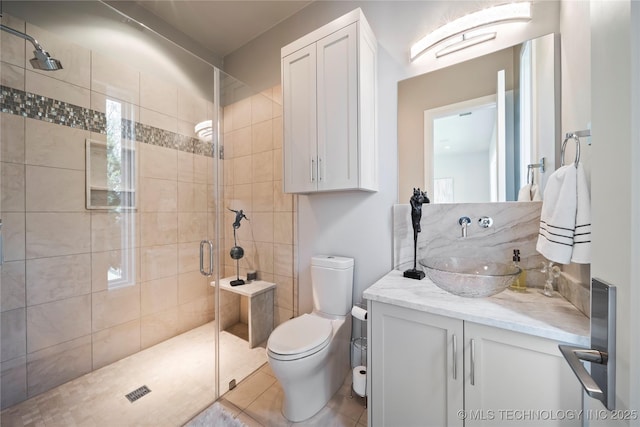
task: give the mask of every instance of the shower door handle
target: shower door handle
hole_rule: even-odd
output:
[[[213,243],[209,240],[202,240],[200,243],[200,273],[205,276],[210,277],[213,273]],[[209,247],[209,262],[208,271],[204,271],[204,249],[205,245]]]

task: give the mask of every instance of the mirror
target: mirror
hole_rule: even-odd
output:
[[[408,194],[413,187],[425,188],[435,203],[459,203],[516,201],[521,187],[533,181],[542,193],[547,178],[555,169],[560,137],[559,118],[559,36],[550,34],[506,49],[399,82],[398,87],[398,130],[399,184],[399,195]],[[543,157],[545,165],[544,174],[538,166]]]

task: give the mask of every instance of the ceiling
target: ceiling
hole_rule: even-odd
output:
[[[124,3],[132,3],[148,12],[173,28],[181,32],[212,54],[220,58],[238,49],[250,41],[312,3],[312,0],[208,0],[204,1],[169,0],[137,0],[133,2],[111,2],[110,4],[119,8]],[[153,28],[157,25],[148,25]]]
[[[489,150],[496,125],[496,103],[489,105],[484,105],[471,108],[467,108],[463,111],[456,111],[446,116],[435,119],[433,125],[434,143],[434,153],[450,155],[475,153]]]
[[[454,55],[436,63],[432,61],[409,62],[409,49],[412,44],[429,32],[456,18],[491,5],[504,3],[505,0],[275,0],[101,0],[110,6],[150,28],[212,64],[222,68],[226,57],[285,21],[289,22],[286,30],[296,34],[304,34],[299,25],[320,25],[357,7],[362,7],[375,34],[381,51],[389,55],[409,73],[415,75],[460,61]],[[540,8],[541,22],[545,22],[544,16],[555,2],[538,1],[533,3]],[[493,44],[483,45],[485,50],[489,46],[493,49],[510,46],[509,34]],[[306,8],[309,12],[300,20],[288,20]],[[471,57],[477,55],[471,51],[482,52],[483,46],[469,50]]]

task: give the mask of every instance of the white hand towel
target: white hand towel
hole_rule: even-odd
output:
[[[542,194],[538,185],[534,184],[532,185],[532,189],[531,191],[533,195],[532,197],[532,201],[542,201]]]
[[[527,184],[519,190],[517,201],[542,201],[542,196],[540,193],[538,185],[534,184]]]
[[[521,202],[524,201],[531,201],[531,188],[532,188],[531,184],[525,184],[519,191],[517,201]]]
[[[579,162],[577,170],[577,202],[576,223],[574,237],[574,243],[571,263],[587,264],[591,262],[591,223],[590,200],[590,194],[588,188],[586,176],[583,166]]]
[[[557,263],[570,264],[573,249],[574,235],[576,223],[576,212],[577,204],[576,183],[577,169],[573,163],[562,167],[555,171],[548,179],[544,193],[544,199],[541,212],[540,227],[536,250],[548,259]]]

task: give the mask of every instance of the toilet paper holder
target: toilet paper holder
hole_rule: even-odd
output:
[[[364,303],[358,303],[353,306],[351,311],[352,317],[361,321],[361,336],[351,339],[351,355],[352,383],[350,397],[354,398],[354,393],[365,399],[365,408],[367,407],[368,399],[366,394],[367,374],[367,339],[365,335],[366,328],[365,323],[368,317],[366,306]]]
[[[367,407],[368,401],[366,390],[367,386],[367,359],[366,355],[367,349],[367,345],[366,336],[352,339],[352,383],[349,397],[354,398],[354,393],[365,399],[365,408]]]

